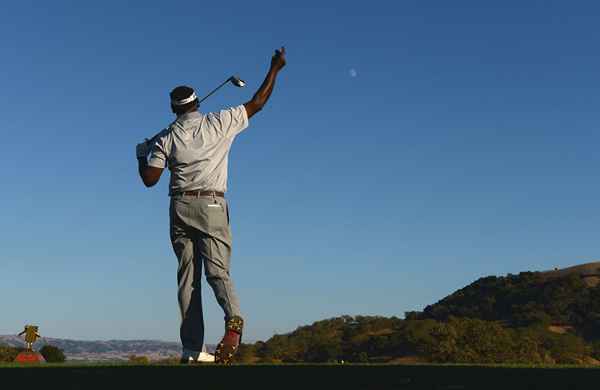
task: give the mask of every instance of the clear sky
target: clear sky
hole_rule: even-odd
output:
[[[0,15],[0,109],[2,124],[0,215],[0,334],[18,333],[25,323],[39,324],[42,335],[80,339],[143,338],[178,340],[179,315],[176,298],[176,261],[168,237],[168,173],[153,189],[146,189],[138,178],[134,145],[172,121],[167,94],[176,84],[191,84],[202,95],[236,72],[248,82],[247,89],[225,88],[202,105],[202,112],[246,102],[262,81],[274,49],[286,45],[288,61],[269,103],[235,142],[230,157],[229,194],[234,242],[232,272],[247,322],[246,340],[264,339],[314,321],[344,314],[403,316],[404,311],[419,310],[481,276],[566,266],[600,259],[599,169],[600,6],[590,1],[342,1],[262,2],[126,2],[8,2]],[[222,314],[207,283],[203,283],[208,343],[216,343],[222,334]]]

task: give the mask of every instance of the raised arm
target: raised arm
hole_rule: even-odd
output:
[[[281,49],[275,51],[275,55],[271,58],[271,65],[265,79],[251,100],[245,103],[244,106],[246,110],[248,118],[252,117],[256,113],[262,109],[268,100],[272,92],[278,72],[286,65],[285,52],[285,48],[281,46]]]

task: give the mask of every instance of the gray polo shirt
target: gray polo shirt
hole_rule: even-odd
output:
[[[169,196],[183,191],[202,190],[227,191],[227,178],[228,156],[230,148],[235,137],[248,126],[248,117],[244,106],[240,105],[215,113],[202,114],[196,111],[181,116],[167,128],[162,131],[152,147],[148,164],[153,167],[162,168],[168,167],[171,172]]]

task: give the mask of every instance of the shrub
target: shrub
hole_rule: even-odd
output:
[[[20,352],[26,350],[22,348],[13,347],[6,345],[0,345],[0,362],[13,362],[18,354]]]
[[[63,350],[55,346],[49,345],[44,345],[38,352],[45,358],[46,362],[53,363],[60,363],[65,362],[66,358]]]

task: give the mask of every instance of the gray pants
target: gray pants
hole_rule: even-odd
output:
[[[204,344],[204,325],[201,295],[202,264],[204,263],[206,278],[225,314],[225,321],[233,316],[241,316],[238,299],[234,291],[230,277],[231,235],[227,202],[223,198],[208,196],[197,197],[185,196],[175,196],[171,198],[170,213],[170,233],[172,245],[179,262],[177,275],[178,287],[178,298],[181,315],[180,337],[184,348],[195,351],[202,351]]]

